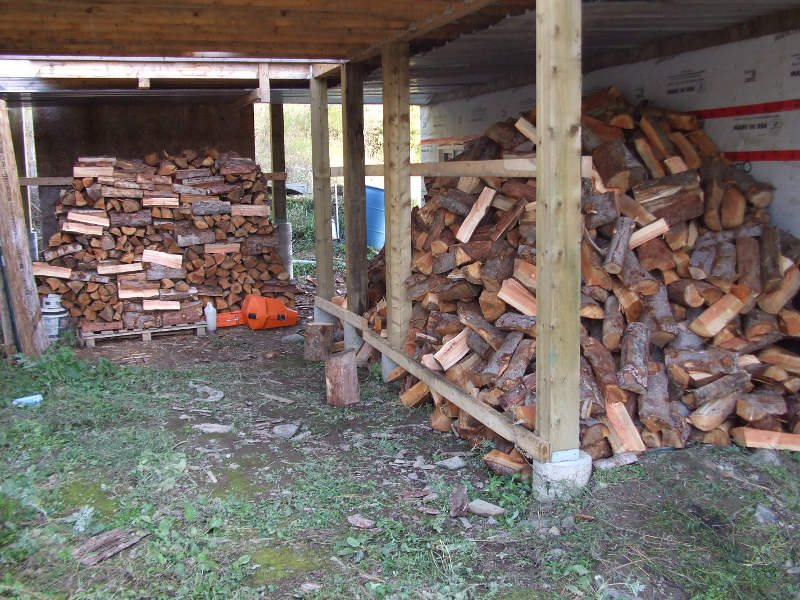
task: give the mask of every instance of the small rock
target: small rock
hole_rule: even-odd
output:
[[[352,525],[359,528],[370,528],[376,525],[374,521],[363,516],[359,514],[355,514],[347,517],[347,521]]]
[[[458,519],[463,528],[466,530],[472,529],[472,525],[466,517],[462,516]]]
[[[800,575],[800,567],[791,567],[793,568],[788,568],[786,571],[787,574],[792,575]]]
[[[500,516],[504,514],[504,509],[501,507],[480,499],[477,499],[470,502],[466,507],[468,512],[481,516],[487,517]]]
[[[230,433],[233,428],[231,425],[225,425],[213,423],[200,423],[202,424],[193,425],[193,429],[195,429],[204,433],[215,434],[221,434]]]
[[[466,487],[462,484],[457,484],[450,496],[449,501],[450,508],[449,515],[452,517],[462,517],[466,512],[468,503],[468,499]]]
[[[200,395],[192,400],[195,402],[216,402],[220,400],[224,397],[224,392],[217,390],[205,385],[198,385],[191,382],[187,386],[194,389]]]
[[[292,344],[297,343],[304,343],[305,339],[303,335],[297,333],[293,333],[282,337],[281,340],[282,343]]]
[[[228,468],[232,470],[236,470],[239,469],[240,464],[233,462],[228,465]]]
[[[302,593],[307,594],[315,593],[321,590],[323,588],[319,584],[307,582],[300,585],[300,590]]]
[[[483,489],[484,485],[485,485],[484,482],[480,481],[474,483],[474,487],[477,489]]]
[[[286,439],[290,439],[298,432],[299,426],[295,424],[282,424],[276,426],[272,428],[272,433],[282,438]]]
[[[467,466],[467,462],[461,457],[455,456],[450,458],[436,462],[436,465],[452,471],[458,470]]]
[[[780,466],[781,462],[780,458],[774,450],[762,448],[754,451],[750,457],[750,461],[757,464],[763,465]]]
[[[407,475],[407,478],[415,481],[419,479],[419,477],[416,473],[412,472]]]
[[[548,534],[554,536],[559,536],[561,533],[558,527],[554,526],[551,526],[547,531]]]
[[[425,503],[430,503],[436,501],[439,497],[438,493],[434,492],[422,498],[422,502]]]
[[[576,525],[574,516],[570,515],[561,520],[561,526],[563,530],[567,531],[573,529]]]
[[[563,549],[559,548],[553,548],[547,552],[547,556],[551,559],[555,560],[562,556],[565,552]]]
[[[593,462],[593,466],[598,469],[605,470],[638,462],[637,455],[631,452],[624,452],[613,455],[611,458],[600,459]]]
[[[777,523],[779,517],[775,512],[765,505],[760,504],[756,506],[755,515],[755,520],[761,525],[771,525]]]
[[[489,526],[494,526],[499,524],[497,520],[490,516],[485,523]]]

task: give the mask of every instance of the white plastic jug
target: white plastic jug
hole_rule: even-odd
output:
[[[217,311],[211,302],[207,302],[204,311],[206,322],[206,328],[208,333],[211,334],[215,333],[217,326]]]
[[[61,304],[61,296],[58,294],[49,294],[42,299],[41,311],[43,324],[48,337],[51,341],[56,339],[68,328],[68,312]]]

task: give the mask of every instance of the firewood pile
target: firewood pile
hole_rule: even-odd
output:
[[[582,210],[583,214],[581,316],[580,418],[581,448],[595,458],[662,447],[682,448],[691,441],[722,445],[736,443],[799,449],[800,357],[775,343],[800,335],[800,315],[790,303],[800,287],[800,241],[768,224],[772,188],[728,162],[692,116],[646,105],[633,106],[612,88],[584,98],[582,124],[583,164]],[[536,181],[485,177],[428,179],[426,204],[413,210],[411,238],[413,249],[412,274],[405,283],[414,307],[404,351],[481,401],[533,430],[536,410]],[[455,433],[475,444],[490,439],[496,447],[483,458],[489,468],[501,473],[526,473],[529,466],[513,446],[401,369],[393,375],[404,383],[400,401],[411,407],[432,399],[431,428]],[[517,121],[498,122],[467,147],[460,160],[495,159],[531,151],[535,111]],[[371,309],[364,315],[373,329],[380,331],[385,319],[385,271],[382,252],[369,265]]]
[[[246,293],[280,298],[287,306],[294,306],[295,285],[284,268],[278,250],[277,234],[269,219],[268,174],[264,174],[253,160],[209,149],[202,153],[186,150],[177,156],[150,154],[143,159],[126,160],[106,157],[80,158],[74,168],[72,188],[62,191],[56,209],[60,230],[50,238],[41,262],[33,263],[40,294],[61,293],[62,303],[86,333],[119,329],[144,329],[202,321],[202,307],[210,300],[219,311],[238,310]]]

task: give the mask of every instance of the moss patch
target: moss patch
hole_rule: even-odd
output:
[[[251,555],[253,563],[260,565],[253,573],[250,580],[251,585],[262,586],[301,574],[321,569],[326,563],[322,557],[323,553],[306,548],[297,549],[285,547],[274,548],[266,547],[253,551]]]
[[[104,490],[101,483],[78,479],[74,481],[70,481],[61,488],[61,496],[66,507],[75,508],[83,506],[91,506],[99,513],[104,516],[111,516],[119,507],[119,503],[115,498],[111,498],[108,490]]]

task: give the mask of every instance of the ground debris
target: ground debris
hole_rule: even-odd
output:
[[[221,434],[230,433],[234,428],[230,425],[226,425],[214,423],[200,423],[202,424],[193,425],[193,429],[195,429],[204,433],[213,434]]]
[[[70,554],[84,566],[93,566],[105,560],[134,545],[150,533],[144,532],[124,531],[118,528],[114,529],[92,537],[82,545],[73,549]]]
[[[198,396],[193,399],[194,402],[216,402],[222,400],[224,396],[223,392],[205,385],[196,384],[193,382],[189,382],[187,386],[197,391]]]
[[[489,517],[500,516],[504,514],[505,510],[501,507],[480,499],[476,499],[467,504],[467,511],[473,514],[480,516]]]
[[[355,514],[347,517],[348,522],[355,527],[360,528],[367,529],[373,527],[376,523],[372,520],[364,517],[360,514]]]
[[[449,515],[452,517],[461,517],[465,515],[467,511],[468,499],[466,486],[462,484],[457,484],[449,498]]]

